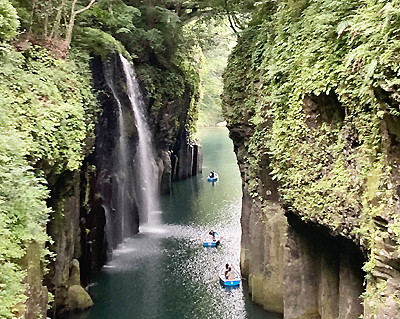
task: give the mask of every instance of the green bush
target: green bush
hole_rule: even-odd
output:
[[[10,2],[9,0],[0,0],[0,42],[3,42],[15,36],[19,23],[18,19],[17,12]]]
[[[86,148],[85,138],[93,134],[93,114],[95,110],[95,98],[90,90],[90,78],[87,70],[88,60],[83,68],[83,61],[79,61],[80,69],[72,61],[54,60],[46,50],[36,46],[23,53],[11,51],[0,59],[0,141],[0,214],[0,318],[13,318],[19,316],[25,299],[23,282],[26,272],[20,265],[29,243],[36,242],[41,249],[43,265],[48,252],[44,247],[47,240],[46,227],[50,211],[46,204],[49,192],[47,184],[54,182],[55,178],[65,170],[75,170],[80,167]]]
[[[386,236],[374,223],[374,217],[382,216],[389,221],[388,228],[391,232],[391,238],[400,243],[400,228],[395,206],[398,202],[392,182],[392,172],[395,164],[391,158],[391,140],[399,140],[400,134],[397,125],[400,113],[398,100],[400,40],[397,33],[400,28],[400,10],[397,1],[347,1],[314,0],[310,1],[267,1],[254,13],[252,22],[239,38],[238,45],[229,59],[228,67],[225,73],[224,114],[230,126],[247,125],[253,131],[245,146],[248,152],[246,159],[250,168],[250,190],[253,196],[268,204],[258,191],[263,187],[259,169],[268,169],[274,179],[278,180],[281,198],[289,208],[299,214],[303,219],[321,224],[357,242],[370,252],[370,261],[365,268],[369,276],[373,273],[375,248],[380,238]]]

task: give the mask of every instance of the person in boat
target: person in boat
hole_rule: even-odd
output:
[[[210,235],[212,240],[215,241],[216,241],[215,235],[216,233],[212,230],[210,230],[209,235]]]
[[[225,266],[225,271],[224,272],[225,278],[227,278],[229,269],[230,268],[228,262]]]
[[[229,266],[228,271],[225,277],[226,279],[231,280],[235,279],[236,277],[231,267],[230,268]]]

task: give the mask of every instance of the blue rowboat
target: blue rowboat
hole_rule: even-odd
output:
[[[223,267],[220,272],[220,276],[219,274],[221,284],[222,284],[226,287],[232,287],[239,286],[241,282],[241,277],[239,273],[236,270],[232,269],[233,273],[234,273],[235,277],[234,279],[227,279],[225,276],[225,267]]]
[[[212,182],[217,182],[219,178],[217,173],[214,173],[214,177],[210,177],[210,174],[207,178],[207,181]]]
[[[220,242],[220,235],[216,232],[214,232],[214,237],[210,236],[212,235],[207,235],[205,239],[204,237],[203,243],[203,247],[216,247]]]

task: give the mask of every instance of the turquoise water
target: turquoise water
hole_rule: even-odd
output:
[[[67,318],[82,319],[214,319],[277,319],[283,317],[267,313],[252,303],[245,283],[238,288],[229,290],[222,287],[218,280],[218,273],[225,263],[230,262],[239,269],[240,247],[241,180],[231,142],[226,128],[202,129],[199,134],[204,150],[203,174],[188,180],[174,183],[171,195],[165,196],[161,199],[161,212],[153,216],[151,225],[142,227],[139,234],[121,244],[114,252],[113,260],[106,264],[97,282],[89,289],[96,305],[91,309],[79,314],[70,314]],[[211,229],[217,230],[222,237],[221,244],[216,248],[202,248],[201,238]],[[219,174],[220,180],[213,184],[207,181],[207,174],[213,169]]]

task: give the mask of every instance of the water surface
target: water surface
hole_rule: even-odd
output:
[[[151,216],[152,224],[141,227],[139,234],[125,241],[114,252],[112,260],[104,266],[102,273],[90,291],[95,303],[93,308],[83,313],[69,315],[69,318],[84,319],[216,319],[277,319],[283,317],[273,314],[269,314],[252,303],[245,283],[237,289],[228,290],[222,287],[218,280],[218,272],[227,261],[239,268],[240,244],[241,180],[231,142],[226,128],[202,129],[199,134],[204,150],[204,158],[203,173],[188,180],[174,183],[172,187],[172,194],[161,198],[161,212],[155,213]],[[216,248],[202,248],[201,239],[211,228],[218,231],[222,237],[221,245]],[[213,169],[219,174],[220,180],[213,184],[207,181],[207,174]]]

